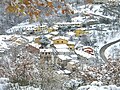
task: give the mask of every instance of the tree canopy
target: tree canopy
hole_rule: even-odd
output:
[[[63,14],[67,14],[65,13],[70,14],[74,14],[74,11],[70,8],[69,4],[70,6],[70,3],[65,1],[66,0],[6,0],[6,11],[9,13],[14,13],[18,15],[19,16],[23,15],[27,16],[26,15],[30,17],[30,19],[32,19],[36,21],[37,20],[38,20],[41,15],[47,16],[54,15],[58,15],[58,11],[62,13]]]

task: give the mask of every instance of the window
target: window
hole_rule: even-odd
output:
[[[63,43],[63,41],[60,42]]]
[[[59,41],[56,42],[59,43]]]
[[[50,55],[50,51],[48,54]]]
[[[45,52],[45,55],[47,55],[47,52]]]

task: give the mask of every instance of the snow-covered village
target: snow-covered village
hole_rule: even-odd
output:
[[[120,90],[120,30],[120,0],[0,0],[0,90]]]

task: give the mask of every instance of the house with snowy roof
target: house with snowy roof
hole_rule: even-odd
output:
[[[34,42],[40,44],[41,44],[40,39],[41,41],[41,37],[39,36],[37,37],[35,37]]]
[[[75,46],[75,45],[76,44],[75,41],[73,41],[73,39],[71,39],[71,37],[65,37],[65,36],[57,36],[57,37],[52,38],[52,40],[55,48],[69,48],[69,49],[73,50]],[[72,41],[71,41],[72,40]]]
[[[77,60],[78,59],[78,55],[74,53],[75,54],[71,54],[70,56],[73,60]]]
[[[67,47],[68,45],[69,49],[73,50],[75,46],[76,42],[72,41],[68,41]]]
[[[69,47],[68,48],[67,44],[55,44],[53,45],[55,49],[68,49]]]
[[[70,56],[66,55],[58,55],[58,57],[57,64],[61,66],[61,69],[64,69],[67,65],[68,62],[72,60],[72,58]]]
[[[39,49],[41,46],[41,45],[37,43],[31,42],[32,43],[28,43],[26,46],[27,51],[29,51],[31,53],[35,54],[39,54]]]
[[[54,44],[53,46],[56,51],[56,54],[59,55],[69,55],[71,53],[68,46],[66,45],[68,44]]]
[[[69,49],[65,48],[67,49],[63,49],[57,48],[56,51],[57,54],[60,55],[70,55],[70,53],[71,53]]]
[[[59,36],[52,38],[53,43],[56,44],[67,44],[69,39],[69,37],[62,36]]]
[[[82,25],[81,22],[59,22],[54,24],[60,26],[58,27],[70,26],[79,26],[80,27]]]
[[[10,34],[11,33],[21,33],[25,32],[27,34],[36,34],[42,32],[40,31],[44,31],[48,28],[47,25],[40,25],[40,23],[31,23],[33,24],[27,23],[26,22],[24,23],[18,24],[18,25],[11,28],[6,31],[6,33]]]
[[[51,48],[46,48],[48,49],[44,48],[43,49],[39,49],[40,55],[40,59],[41,57],[40,62],[44,63],[47,62],[49,64],[56,64],[56,62],[54,58],[55,57],[55,53],[53,49]]]
[[[92,54],[91,53],[91,51],[89,51],[90,53],[88,53],[88,51],[90,49],[86,49],[87,51],[79,50],[75,50],[75,52],[78,56],[79,55],[83,57],[86,57],[87,59],[94,58],[96,57]]]
[[[79,37],[81,35],[88,34],[88,32],[84,31],[87,29],[83,28],[78,28],[80,29],[76,29],[74,32],[76,37]]]
[[[53,25],[54,26],[50,27],[47,29],[49,33],[52,32],[57,31],[59,26]]]
[[[28,41],[29,40],[19,35],[10,35],[8,39],[7,37],[5,41],[11,41],[11,44],[13,44],[17,46],[19,45],[23,45],[27,43]]]
[[[13,42],[13,43],[17,45],[23,45],[27,43],[27,39],[25,39],[21,37],[18,37],[20,38],[16,38],[18,39]]]
[[[46,47],[47,45],[52,44],[52,42],[49,38],[53,37],[52,36],[48,34],[47,35],[43,35],[41,36],[35,37],[34,42],[42,45],[42,47]]]
[[[68,31],[70,32],[66,32],[66,36],[68,37],[72,37],[70,36],[74,37],[75,35],[76,34],[72,31]]]
[[[52,34],[50,35],[56,36],[60,33],[57,31],[53,31],[49,33]]]

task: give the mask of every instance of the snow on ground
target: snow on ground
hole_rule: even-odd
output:
[[[7,89],[14,90],[42,90],[40,88],[36,88],[31,86],[20,86],[22,87],[18,86],[17,82],[14,86],[14,88],[10,89],[9,86],[10,85],[9,80],[8,78],[0,78],[0,90],[9,90]],[[12,84],[11,83],[11,85],[12,85]]]
[[[0,51],[4,50],[5,49],[9,49],[8,46],[4,41],[5,40],[9,39],[10,37],[11,36],[1,35],[0,36]]]
[[[120,87],[118,87],[114,85],[104,86],[99,86],[101,87],[97,86],[92,86],[88,85],[86,86],[82,86],[77,89],[78,90],[120,90]]]
[[[119,30],[113,30],[115,29],[109,30],[109,29],[106,25],[103,29],[107,30],[106,31],[102,31],[92,30],[90,32],[91,35],[90,36],[91,41],[92,39],[96,39],[97,41],[97,43],[95,43],[95,46],[97,46],[97,49],[96,49],[98,53],[99,51],[104,45],[117,40],[120,39],[119,35],[120,37],[120,33]],[[111,48],[107,49],[105,52],[105,56],[108,57],[109,56],[111,52],[110,51]],[[109,24],[108,26],[110,26]]]
[[[8,84],[9,79],[7,78],[0,78],[0,90],[8,90],[6,88]]]
[[[119,50],[120,46],[120,42],[117,43],[109,47],[108,48],[105,52],[105,56],[108,58],[114,58],[112,59],[116,58],[120,58],[120,48]],[[116,38],[116,40],[117,40],[117,39]],[[112,52],[112,53],[111,54],[111,52]]]
[[[86,4],[88,5],[84,5],[77,7],[81,10],[78,10],[79,13],[88,13],[88,14],[92,13],[96,14],[94,13],[101,15],[102,14],[101,10],[102,11],[101,7],[100,9],[101,5],[94,5],[90,4],[92,5]]]
[[[91,35],[95,34],[95,35],[90,37],[91,39],[94,38],[97,40],[97,44],[96,42],[95,46],[98,46],[96,50],[97,50],[98,53],[100,49],[100,48],[106,44],[119,39],[120,33],[119,31],[114,29],[114,28],[111,30],[109,30],[110,25],[108,25],[106,26],[102,29],[107,31],[100,31],[94,30],[89,32],[92,32]],[[90,4],[92,5],[83,5],[78,7],[79,10],[77,11],[80,13],[88,14],[89,15],[98,16],[111,19],[112,19],[116,18],[111,16],[107,15],[109,16],[104,16],[103,13],[103,8],[101,8],[101,5],[94,5]],[[80,16],[73,18],[72,21],[81,21],[82,20],[83,21],[82,17]],[[109,50],[106,50],[105,53],[106,57],[108,57],[110,53]]]
[[[78,90],[120,90],[120,87],[118,87],[115,85],[110,85],[106,86],[108,85],[102,85],[104,84],[100,81],[93,81],[90,85],[82,86],[77,89]]]
[[[40,26],[40,23],[38,22],[30,24],[29,22],[24,22],[19,24],[15,26],[14,26],[11,28],[7,30],[6,29],[6,33],[11,34],[9,33],[13,33],[19,31],[23,32],[23,30],[27,29],[32,30],[37,27]]]
[[[33,35],[30,36],[22,36],[25,38],[30,42],[35,41],[33,40],[37,37]]]
[[[12,88],[12,90],[17,90],[15,89],[20,90],[41,90],[43,89],[32,87],[33,86],[29,86],[19,87],[19,85],[17,89],[17,84],[16,87]]]
[[[111,85],[105,86],[107,85],[103,86],[92,86],[88,85],[86,86],[82,86],[77,89],[78,90],[120,90],[120,87],[118,87],[115,85]]]
[[[104,34],[104,32],[93,31],[92,34],[94,33],[96,37],[94,38],[98,39],[97,40],[96,46],[100,46],[98,48],[98,50],[103,46],[106,44],[119,39],[120,33],[119,31],[108,30],[109,29],[107,28],[103,28],[107,30],[107,31],[106,30]],[[94,15],[103,17],[108,18],[112,18],[114,17],[107,16],[103,16],[102,13],[102,9],[100,9],[100,6],[102,5],[93,5],[95,6],[89,5],[85,5],[78,7],[81,9],[77,12],[81,13],[92,14]],[[81,86],[80,88],[77,89],[80,90],[120,90],[120,87],[118,87],[114,85],[104,86],[106,85],[102,86],[89,85],[85,86]],[[14,31],[15,28],[19,28],[28,27],[36,26],[38,24],[31,24],[33,25],[29,24],[29,26],[27,21],[25,25],[25,23],[18,24],[20,25],[14,27],[9,30],[6,31],[9,33],[10,33]],[[7,39],[11,36],[0,36],[0,48],[2,47],[7,48],[7,44],[3,41],[1,41]],[[95,56],[85,53],[86,52],[76,50],[76,53],[80,54],[81,56],[89,58],[93,57]],[[22,87],[23,89],[21,90],[40,90],[39,88],[29,87]],[[108,57],[111,52],[110,53],[111,49],[112,46],[110,47],[106,50],[105,55]],[[25,39],[26,37],[29,41],[29,42],[34,40],[34,36],[26,36]],[[5,84],[2,84],[1,82],[1,78],[0,81],[0,90],[3,90]],[[79,21],[82,21],[83,19],[82,20],[80,15],[78,18],[75,19],[81,18],[80,19]],[[100,37],[99,35],[100,33],[104,35],[106,36],[102,36]],[[119,45],[119,43],[118,43],[114,45]],[[93,37],[89,37],[92,38],[95,36],[91,36]],[[13,31],[12,30],[13,28]]]
[[[113,36],[115,36],[113,38],[109,37],[107,40],[107,43],[106,44],[117,40],[120,39],[119,35],[120,37],[120,33],[119,30],[116,34],[115,32]],[[115,44],[106,49],[105,54],[106,57],[108,58],[111,53],[111,51],[110,51],[112,46],[116,45]]]

